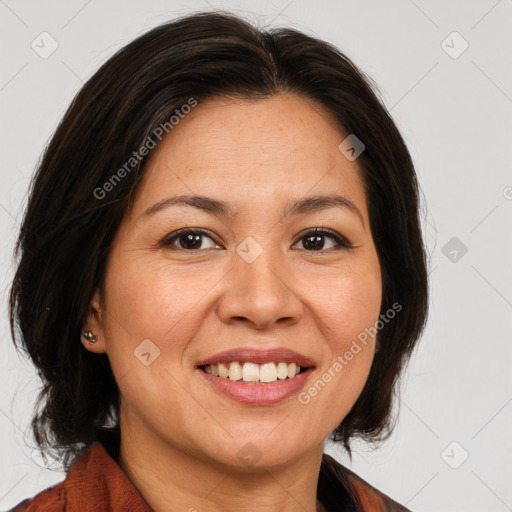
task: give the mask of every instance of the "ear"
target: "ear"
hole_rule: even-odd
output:
[[[88,350],[95,353],[104,353],[108,350],[105,341],[103,319],[104,315],[102,310],[99,290],[96,290],[91,300],[87,317],[82,327],[82,331],[91,331],[96,336],[97,340],[92,344],[81,335],[81,341],[84,347]]]

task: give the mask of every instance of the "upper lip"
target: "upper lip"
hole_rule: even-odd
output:
[[[276,362],[297,363],[301,366],[306,367],[314,366],[313,361],[308,357],[286,348],[277,348],[264,350],[247,348],[237,348],[225,351],[206,358],[197,363],[197,367],[222,363],[227,363],[237,361],[241,363],[246,362],[252,362],[258,364],[262,364],[270,362]]]

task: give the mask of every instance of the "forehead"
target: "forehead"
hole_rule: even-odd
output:
[[[247,100],[228,98],[214,98],[201,102],[172,129],[149,155],[146,171],[133,206],[133,214],[137,215],[151,203],[173,194],[193,194],[213,196],[224,199],[238,209],[243,209],[251,198],[258,199],[261,207],[310,194],[340,193],[348,197],[362,209],[367,209],[361,172],[355,161],[350,161],[339,151],[338,146],[346,136],[328,111],[315,101],[291,94],[284,94],[261,100]]]

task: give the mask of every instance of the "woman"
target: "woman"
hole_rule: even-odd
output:
[[[197,13],[157,27],[121,49],[82,87],[52,138],[36,173],[17,246],[20,259],[9,299],[12,337],[27,350],[45,384],[40,397],[43,407],[33,417],[32,428],[40,450],[53,450],[68,474],[64,481],[19,504],[12,510],[221,511],[348,511],[407,510],[322,452],[326,439],[341,443],[350,455],[350,442],[355,436],[374,442],[385,439],[392,429],[392,391],[424,327],[428,304],[426,258],[418,217],[418,185],[410,155],[394,123],[361,72],[333,46],[291,29],[259,30],[228,13]]]

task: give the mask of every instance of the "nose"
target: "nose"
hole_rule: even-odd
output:
[[[279,263],[277,259],[264,251],[254,262],[248,263],[237,255],[234,256],[233,269],[226,277],[226,288],[218,303],[218,314],[222,322],[229,324],[240,322],[248,324],[252,328],[258,330],[268,329],[278,324],[286,325],[292,325],[300,321],[303,316],[304,305],[302,301],[294,291],[290,272],[285,269],[286,265]]]

